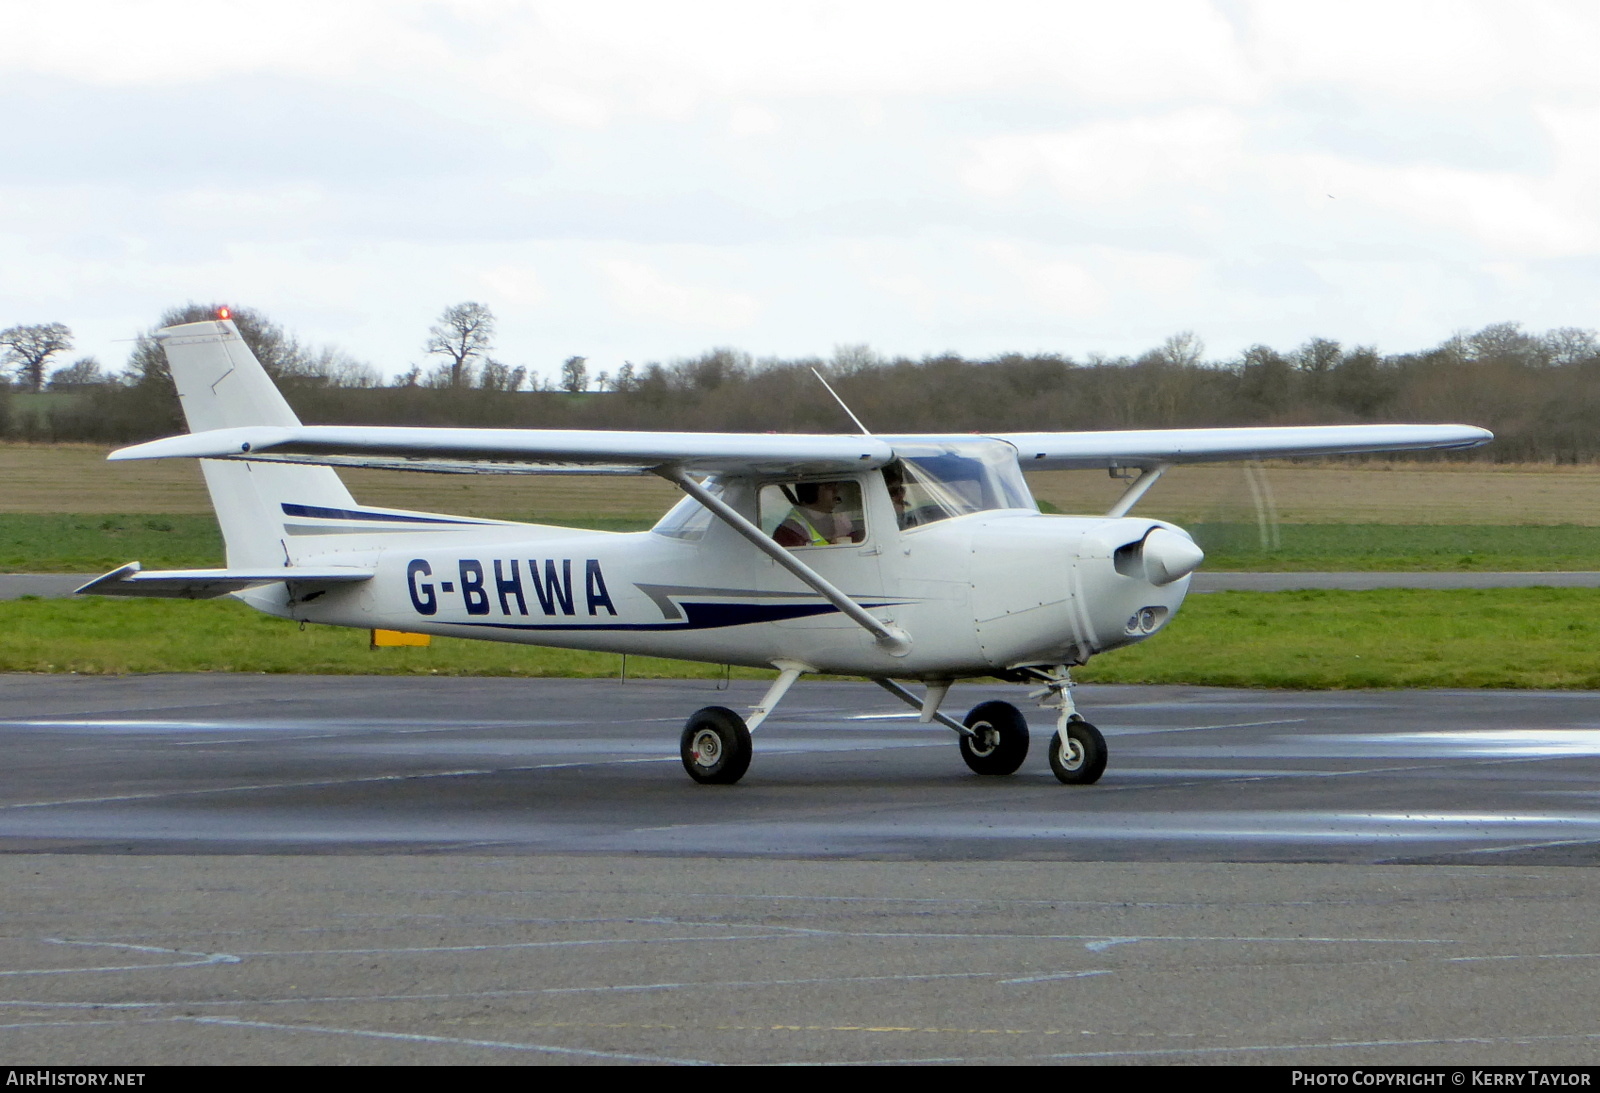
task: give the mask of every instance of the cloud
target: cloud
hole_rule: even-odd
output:
[[[113,361],[123,350],[91,340],[143,327],[170,304],[229,295],[263,309],[313,342],[335,341],[392,369],[404,366],[442,306],[478,296],[503,309],[501,356],[540,368],[571,354],[649,360],[736,340],[755,353],[826,353],[833,344],[867,342],[889,354],[1029,348],[1134,352],[1191,328],[1219,353],[1236,341],[1294,345],[1315,334],[1406,349],[1491,320],[1588,326],[1600,288],[1598,11],[1591,3],[1401,0],[1096,3],[733,3],[291,0],[272,6],[66,0],[11,9],[0,45],[0,95],[10,150],[0,171],[0,324],[61,319],[80,332],[79,347]]]
[[[698,326],[713,331],[734,331],[749,327],[758,317],[762,309],[757,297],[749,292],[689,283],[680,276],[666,275],[642,261],[624,258],[609,258],[598,263],[599,268],[609,280],[615,304],[629,314],[661,321]]]
[[[1058,132],[999,136],[975,142],[973,161],[961,177],[974,190],[994,197],[1014,193],[1037,179],[1045,180],[1066,201],[1100,203],[1140,202],[1152,188],[1173,187],[1215,189],[1227,184],[1240,168],[1246,127],[1235,113],[1213,108],[1196,108],[1155,116],[1100,121]]]

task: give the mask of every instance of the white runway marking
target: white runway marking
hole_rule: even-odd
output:
[[[310,1025],[299,1025],[218,1017],[170,1018],[202,1025],[359,1037],[420,1043],[475,1047],[565,1055],[616,1061],[698,1066],[717,1065],[705,1060],[615,1052],[522,1042],[487,1040]]]
[[[1005,1055],[966,1055],[929,1057],[840,1060],[823,1063],[808,1061],[770,1065],[813,1066],[931,1065],[956,1063],[1021,1062],[1036,1060],[1079,1060],[1216,1055],[1357,1048],[1416,1047],[1440,1045],[1496,1045],[1600,1041],[1600,1033],[1478,1037],[1471,1036],[1413,1039],[1307,1042],[1230,1046],[1184,1047]],[[1474,1069],[1434,1065],[1431,1069]],[[1112,1035],[1085,1030],[1080,1035]]]
[[[257,783],[189,789],[177,789],[105,796],[0,804],[0,810],[15,810],[117,802],[283,789],[310,788],[429,779],[479,776],[581,767],[646,763],[681,762],[679,755],[633,758],[620,758],[526,765],[434,771],[269,783]]]
[[[548,995],[625,993],[686,990],[717,990],[834,984],[938,981],[956,979],[993,979],[1005,973],[982,971],[978,972],[914,973],[891,975],[844,976],[762,980],[722,980],[511,989],[393,994],[290,997],[127,1001],[74,1001],[0,1000],[0,1007],[23,1007],[45,1009],[143,1009],[305,1005],[340,1005],[494,998],[510,998]],[[1031,980],[998,980],[1003,983]],[[1100,972],[1074,973],[1092,975]]]
[[[1092,977],[1115,974],[1113,970],[1093,970],[1047,974],[1018,978],[1006,979],[1001,981],[1002,985],[1025,984],[1062,980],[1067,979]]]
[[[0,970],[0,976],[23,976],[165,970],[179,968],[240,963],[240,958],[236,955],[221,953],[204,953],[142,945],[97,941],[81,941],[47,937],[39,940],[49,944],[80,946],[103,947],[142,952],[190,957],[194,959],[152,964],[36,969],[18,969]]]

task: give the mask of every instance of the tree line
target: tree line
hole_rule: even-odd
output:
[[[1495,445],[1451,458],[1568,462],[1600,459],[1600,339],[1593,330],[1563,328],[1535,334],[1507,321],[1450,337],[1432,349],[1396,355],[1316,337],[1293,349],[1254,344],[1233,360],[1207,360],[1200,339],[1184,332],[1135,357],[1012,354],[974,361],[951,353],[917,359],[883,357],[863,346],[839,348],[829,359],[757,359],[737,349],[715,349],[688,359],[623,365],[615,373],[591,375],[584,356],[567,357],[557,381],[532,390],[526,367],[512,367],[494,357],[495,318],[483,304],[465,303],[445,310],[423,344],[427,364],[414,364],[386,383],[377,369],[337,349],[309,347],[251,308],[231,308],[242,335],[307,423],[450,425],[493,427],[826,432],[854,431],[812,372],[820,372],[874,432],[1073,430],[1411,421],[1479,424],[1497,433]],[[185,430],[160,347],[149,337],[138,340],[125,369],[111,376],[90,358],[51,371],[40,346],[54,341],[56,355],[70,350],[70,330],[49,323],[50,336],[18,337],[20,327],[0,332],[0,360],[15,372],[17,386],[0,390],[0,436],[10,439],[130,443]],[[43,389],[71,394],[28,413],[11,391]],[[216,306],[189,305],[163,314],[159,326],[214,317]]]

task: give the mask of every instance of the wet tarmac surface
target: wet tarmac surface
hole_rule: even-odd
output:
[[[1085,686],[1078,700],[1110,740],[1112,766],[1097,787],[1061,787],[1044,761],[1048,717],[1031,709],[1036,746],[1017,776],[984,779],[966,771],[948,731],[916,725],[867,683],[801,683],[757,736],[756,762],[738,787],[699,787],[681,769],[675,741],[684,716],[700,705],[753,703],[762,685],[748,684],[238,676],[94,677],[0,676],[0,755],[0,1048],[16,1064],[305,1063],[820,1063],[995,1062],[1547,1065],[1593,1063],[1600,1048],[1600,869],[1600,785],[1600,694],[1486,692],[1295,693]],[[958,686],[951,708],[1023,694],[1019,688]]]
[[[738,787],[703,787],[688,780],[677,756],[681,721],[700,705],[750,706],[763,685],[739,682],[722,691],[705,682],[230,676],[177,677],[1,677],[0,850],[223,853],[461,851],[970,859],[1600,862],[1600,694],[1550,692],[1256,692],[1174,687],[1081,687],[1079,706],[1107,737],[1112,761],[1096,787],[1060,786],[1044,761],[1051,714],[1028,706],[1023,688],[959,685],[948,704],[958,712],[986,698],[1022,703],[1035,729],[1030,759],[1014,777],[978,777],[965,769],[949,730],[922,724],[868,683],[801,683],[757,735],[753,768]]]
[[[0,951],[0,1049],[13,1064],[92,1063],[130,1068],[162,1063],[1185,1063],[1543,1065],[1593,1063],[1600,1045],[1596,1012],[1600,870],[1552,868],[1165,863],[820,861],[551,855],[498,857],[455,855],[228,856],[0,855],[6,913]]]

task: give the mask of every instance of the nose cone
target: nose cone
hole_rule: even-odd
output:
[[[1168,584],[1192,573],[1204,559],[1203,551],[1188,537],[1163,528],[1154,528],[1145,538],[1142,551],[1146,577],[1153,584],[1159,586]]]

